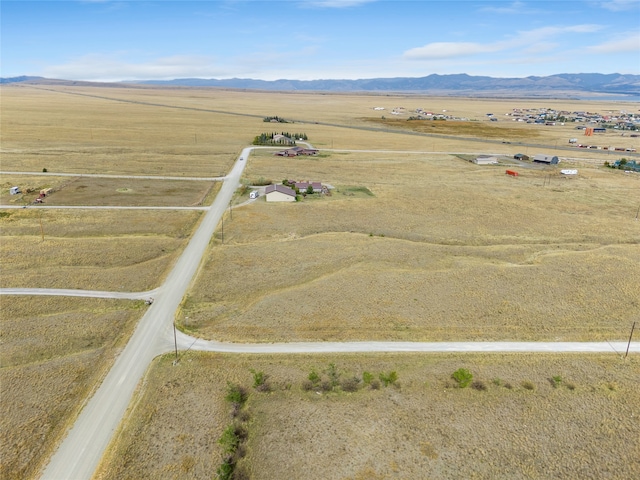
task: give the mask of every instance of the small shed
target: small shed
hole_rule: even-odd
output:
[[[19,187],[18,186],[14,186],[10,188],[10,193],[11,195],[15,195],[21,193],[21,191]]]
[[[479,165],[483,165],[498,164],[498,160],[497,157],[493,156],[485,155],[478,155],[472,162]]]
[[[526,161],[530,160],[529,156],[525,154],[520,153],[516,153],[513,158],[517,160],[521,160]]]
[[[543,154],[536,154],[533,159],[533,162],[546,164],[555,165],[559,163],[559,158],[556,156],[547,155]]]
[[[278,184],[273,184],[266,187],[265,192],[266,202],[294,202],[296,199],[296,194],[294,190],[284,185]]]

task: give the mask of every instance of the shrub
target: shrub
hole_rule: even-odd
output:
[[[309,391],[313,390],[314,386],[314,385],[310,380],[306,379],[302,382],[302,384],[301,386],[304,391]]]
[[[502,380],[499,378],[494,378],[492,381],[492,383],[496,386],[501,386],[502,384]]]
[[[341,387],[343,391],[348,392],[353,392],[357,391],[359,387],[360,379],[356,377],[350,377],[352,378],[347,378],[342,381],[341,383]]]
[[[228,382],[227,385],[227,393],[225,399],[230,402],[236,405],[241,406],[246,402],[247,398],[247,394],[246,390],[242,386]]]
[[[330,363],[328,367],[326,372],[329,377],[332,386],[337,386],[339,383],[339,379],[341,375],[338,371],[336,366],[334,363]]]
[[[472,382],[473,376],[468,369],[461,368],[452,373],[452,377],[458,384],[459,388],[464,388],[468,386]]]
[[[329,392],[333,390],[334,386],[329,380],[323,380],[320,384],[319,386],[322,392]]]
[[[393,384],[397,381],[398,377],[397,373],[394,371],[392,371],[387,374],[383,373],[379,373],[379,378],[382,382],[384,385],[386,387],[392,384]]]
[[[504,384],[504,387],[510,390],[514,387],[511,385],[512,384],[508,382]]]
[[[261,371],[256,371],[253,369],[249,369],[253,376],[253,388],[261,392],[269,392],[271,389],[269,384],[267,381],[268,375]]]
[[[43,168],[42,171],[43,173],[47,173],[48,172],[47,168]]]
[[[363,371],[362,377],[363,383],[366,385],[370,385],[374,378],[374,376],[372,373],[365,371],[364,373]]]
[[[238,415],[237,417],[239,421],[244,422],[248,422],[251,417],[251,416],[250,412],[246,410],[242,410]]]
[[[233,425],[229,425],[223,432],[217,443],[222,446],[224,453],[233,453],[236,449],[240,442],[240,439],[236,433],[236,427]]]
[[[308,378],[308,380],[314,385],[318,384],[319,383],[321,379],[317,372],[314,370],[313,370],[309,373]]]
[[[532,391],[535,389],[535,385],[530,381],[523,381],[521,384],[524,389]]]
[[[219,480],[231,480],[234,472],[234,465],[231,458],[227,458],[218,468],[216,474]]]
[[[369,385],[372,390],[378,390],[380,387],[381,386],[379,381],[377,379],[373,379],[370,383]]]
[[[558,376],[552,376],[549,380],[553,388],[557,388],[562,384],[562,380],[561,376],[557,375]]]
[[[487,386],[481,381],[477,380],[473,382],[471,386],[476,390],[481,391],[485,391],[487,390]]]

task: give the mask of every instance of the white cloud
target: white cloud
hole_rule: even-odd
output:
[[[189,55],[163,57],[144,62],[131,62],[124,59],[124,55],[113,55],[91,54],[76,58],[64,64],[47,66],[42,73],[44,77],[53,78],[104,81],[115,81],[125,79],[133,80],[146,79],[168,79],[184,77],[218,77],[232,74],[230,70],[216,64],[212,57]]]
[[[612,40],[610,40],[597,45],[593,45],[586,48],[586,52],[601,54],[631,52],[640,52],[640,32],[633,32],[629,34]]]
[[[582,24],[560,27],[544,27],[527,31],[521,31],[500,41],[485,44],[473,42],[434,42],[421,47],[412,48],[403,53],[403,58],[414,60],[426,60],[450,58],[505,51],[524,47],[528,52],[543,51],[549,51],[555,44],[550,40],[563,34],[580,33],[592,33],[601,29],[601,25],[589,24]]]
[[[640,0],[610,0],[605,2],[600,2],[601,7],[614,12],[623,11],[640,8]]]
[[[434,42],[421,47],[411,49],[404,52],[403,56],[408,59],[438,59],[468,56],[500,50],[500,47],[496,44],[489,44],[483,45],[478,43],[468,42]]]

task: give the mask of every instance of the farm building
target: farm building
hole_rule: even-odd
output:
[[[559,163],[559,158],[556,156],[547,155],[543,154],[536,154],[533,159],[533,162],[546,164],[555,165]]]
[[[318,149],[304,148],[296,146],[285,150],[274,153],[274,155],[279,156],[292,157],[300,155],[315,155],[318,153]]]
[[[284,185],[278,184],[273,184],[266,187],[265,192],[266,202],[294,202],[296,199],[296,194],[294,190]]]
[[[310,185],[313,189],[313,193],[320,193],[322,190],[322,184],[319,182],[295,182],[295,187],[299,190],[297,191],[303,192],[307,190]]]
[[[280,134],[274,134],[273,139],[274,143],[291,144],[293,144],[293,140],[290,138],[284,135]]]
[[[515,154],[513,158],[517,160],[521,160],[526,161],[530,160],[529,156],[524,154],[518,153],[516,154]]]
[[[485,165],[496,164],[499,162],[498,161],[497,157],[493,156],[485,155],[478,155],[473,161],[473,163],[480,165]]]

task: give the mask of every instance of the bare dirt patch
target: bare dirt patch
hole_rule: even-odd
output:
[[[465,355],[449,354],[427,355],[264,356],[187,354],[175,368],[169,355],[157,361],[147,376],[144,389],[101,468],[98,478],[162,478],[209,478],[225,457],[217,440],[226,426],[231,424],[230,405],[224,401],[227,382],[243,384],[251,393],[247,403],[248,437],[245,454],[236,467],[254,479],[293,478],[323,479],[396,478],[540,478],[569,476],[631,478],[640,474],[637,438],[640,433],[637,408],[639,371],[635,355],[624,362],[616,355]],[[315,388],[307,392],[301,387],[313,369],[325,380],[329,363],[334,363],[340,380],[368,371],[377,379],[379,373],[395,371],[399,377],[395,385],[374,390],[361,384],[355,393],[346,393],[339,387],[328,393]],[[450,374],[461,367],[467,368],[485,388],[456,388]],[[272,390],[270,394],[253,391],[250,369],[267,373]],[[562,378],[560,385],[553,387],[549,377]],[[521,383],[529,382],[534,389],[526,389]]]

